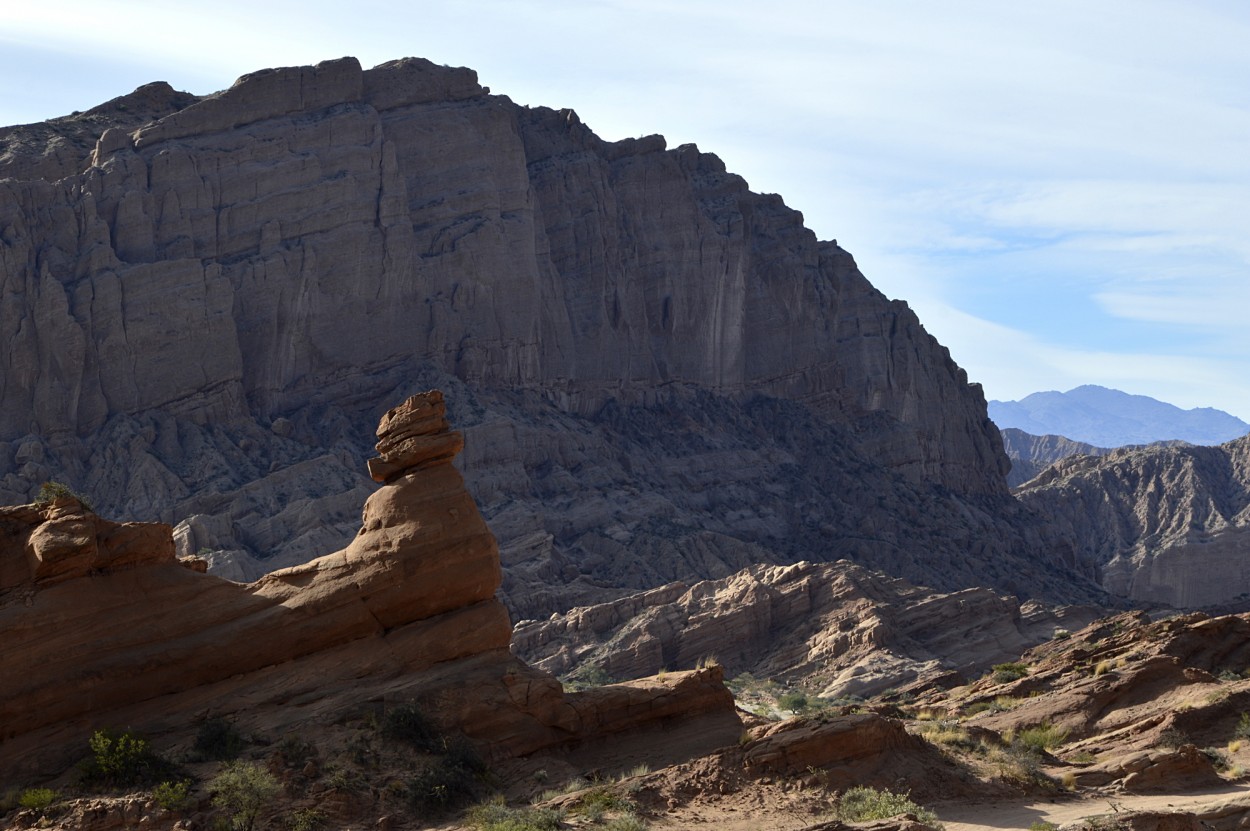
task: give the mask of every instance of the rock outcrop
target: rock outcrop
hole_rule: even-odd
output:
[[[474,448],[462,467],[503,540],[509,604],[536,615],[637,587],[598,564],[615,545],[638,551],[642,570],[655,569],[674,535],[710,551],[680,563],[682,580],[724,576],[751,561],[855,557],[930,583],[957,573],[950,561],[981,544],[1003,567],[1000,581],[1059,590],[1053,563],[1037,567],[1022,532],[987,518],[1006,503],[1006,461],[981,394],[904,303],[883,298],[836,243],[818,241],[778,196],[754,194],[714,156],[690,146],[669,149],[658,135],[608,144],[567,111],[520,107],[480,86],[474,73],[408,58],[368,70],[344,60],[250,74],[222,93],[196,99],[155,84],[86,114],[5,132],[0,204],[0,325],[10,349],[0,390],[0,496],[21,502],[45,479],[60,479],[93,497],[102,511],[175,523],[180,554],[203,554],[217,573],[248,579],[345,544],[367,485],[354,469],[364,441],[353,425],[422,383],[456,389]],[[846,505],[797,504],[787,490],[814,491],[846,461],[860,467],[842,473],[890,482],[881,506],[869,494]],[[700,453],[701,468],[664,471],[632,454],[661,434]],[[907,532],[907,502],[924,504],[934,527]],[[734,494],[691,492],[689,479],[733,484]],[[628,509],[610,535],[589,535],[619,505]],[[709,426],[727,430],[724,449],[705,444]],[[994,533],[970,533],[968,516]],[[800,423],[816,432],[781,435]]]
[[[1098,616],[1094,608],[1043,609],[985,589],[970,589],[946,595],[842,561],[830,564],[800,563],[787,567],[755,566],[725,579],[689,585],[675,583],[604,604],[574,609],[543,621],[521,621],[513,634],[513,651],[532,665],[561,675],[591,666],[612,679],[637,678],[668,669],[688,669],[714,658],[730,677],[744,673],[801,687],[829,698],[876,695],[886,690],[931,684],[957,685],[1051,637],[1056,629],[1081,627]]]
[[[1074,457],[1058,462],[1030,482],[1019,494],[1022,503],[1048,519],[1060,545],[1073,551],[1077,560],[1096,570],[1098,580],[1110,593],[1140,603],[1185,608],[1244,608],[1249,598],[1244,567],[1246,550],[1250,550],[1250,439],[1243,438],[1218,447],[1177,446],[1119,450],[1102,457]]]
[[[412,397],[383,417],[373,469],[384,468],[386,483],[366,501],[358,534],[345,549],[244,585],[208,575],[175,560],[169,526],[119,525],[96,518],[70,497],[0,513],[4,583],[0,590],[0,625],[5,671],[0,678],[0,776],[17,778],[65,768],[81,752],[92,729],[121,725],[159,734],[184,730],[205,710],[257,721],[270,730],[320,722],[363,702],[401,696],[435,701],[442,721],[476,740],[494,757],[562,747],[680,717],[707,717],[733,737],[740,728],[718,671],[710,670],[565,696],[557,680],[509,656],[509,615],[495,595],[501,576],[496,544],[451,462],[463,439],[447,428],[441,392]]]
[[[1007,477],[1008,485],[1014,488],[1022,485],[1032,479],[1053,463],[1072,456],[1080,455],[1101,456],[1110,453],[1110,449],[1074,441],[1058,435],[1034,435],[1015,428],[1004,428],[1000,430],[1006,453],[1011,462],[1011,469]]]

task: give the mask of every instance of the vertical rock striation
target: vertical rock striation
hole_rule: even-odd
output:
[[[361,447],[352,422],[421,381],[463,386],[466,429],[480,431],[478,465],[464,464],[473,489],[501,496],[487,511],[509,511],[527,499],[529,517],[502,516],[503,547],[510,558],[541,547],[548,579],[575,581],[590,552],[567,545],[557,515],[535,495],[535,482],[563,460],[511,449],[517,433],[587,429],[618,460],[628,431],[604,428],[603,414],[646,407],[679,425],[702,395],[736,408],[763,398],[795,402],[843,437],[866,460],[916,490],[939,488],[955,500],[1003,500],[1007,462],[981,393],[905,305],[876,292],[837,243],[818,241],[778,196],[753,193],[715,157],[689,145],[669,150],[660,136],[605,143],[568,111],[520,107],[478,85],[475,73],[409,58],[366,70],[348,59],[253,73],[221,93],[197,98],[145,86],[130,103],[55,122],[57,135],[75,136],[77,151],[48,151],[53,141],[34,127],[7,131],[0,183],[0,328],[9,347],[0,360],[0,496],[22,499],[45,478],[66,478],[111,512],[146,514],[177,524],[180,546],[211,549],[215,567],[252,577],[260,555],[279,565],[298,562],[351,533],[351,504],[365,492],[350,461]],[[636,469],[603,489],[578,483],[578,511],[598,502],[627,502],[645,486]],[[584,443],[557,478],[576,477],[609,459]],[[679,523],[702,533],[718,521],[704,508],[683,508]],[[827,558],[840,552],[794,551],[794,540],[771,559]],[[740,545],[774,547],[753,532],[729,529]],[[759,492],[780,487],[780,459]],[[88,153],[79,147],[92,128],[102,128]],[[859,521],[831,516],[812,520],[829,526]]]

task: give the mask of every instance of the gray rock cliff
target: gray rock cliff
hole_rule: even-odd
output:
[[[877,293],[837,243],[818,241],[778,196],[753,193],[715,157],[689,145],[669,150],[658,135],[608,144],[567,111],[522,107],[479,86],[475,73],[409,58],[367,70],[349,59],[253,73],[218,94],[196,99],[157,83],[79,116],[0,132],[0,327],[7,345],[0,366],[0,499],[24,502],[45,478],[65,479],[109,514],[170,522],[182,553],[202,552],[218,573],[245,579],[341,547],[369,486],[352,462],[370,442],[358,432],[395,399],[432,385],[447,389],[467,444],[460,463],[502,546],[508,601],[527,614],[549,611],[663,580],[725,576],[752,562],[855,557],[942,588],[974,573],[1005,588],[1065,586],[1064,565],[1031,561],[1028,535],[1000,517],[1013,511],[1004,480],[1008,464],[981,393],[905,305]],[[1001,554],[998,577],[973,561]]]

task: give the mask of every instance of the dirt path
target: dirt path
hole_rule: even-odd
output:
[[[1052,802],[971,804],[963,803],[932,806],[948,831],[1004,831],[1008,829],[1029,829],[1033,823],[1046,822],[1062,825],[1085,817],[1129,811],[1167,811],[1205,813],[1232,803],[1250,808],[1250,785],[1239,785],[1206,792],[1175,795],[1117,795]]]

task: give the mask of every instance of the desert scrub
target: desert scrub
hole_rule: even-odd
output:
[[[880,819],[885,819],[905,813],[914,815],[922,822],[932,824],[936,823],[937,818],[934,812],[919,805],[910,799],[909,793],[896,794],[888,790],[879,790],[870,787],[859,786],[848,789],[839,797],[837,810],[838,818],[846,822],[861,822]]]
[[[1240,716],[1238,723],[1233,732],[1233,737],[1237,739],[1250,739],[1250,713],[1242,712]]]
[[[992,668],[992,678],[995,683],[1002,684],[1017,680],[1028,675],[1028,668],[1024,663],[1016,662],[1008,662],[995,665]]]
[[[444,755],[427,764],[408,782],[408,802],[414,810],[427,814],[438,814],[466,804],[476,796],[479,784],[487,768],[466,741],[447,743]]]
[[[779,709],[797,714],[807,710],[809,706],[809,700],[806,694],[800,691],[786,692],[777,698],[777,705]]]
[[[175,778],[178,771],[174,764],[153,752],[145,738],[128,731],[119,734],[109,730],[96,730],[88,743],[94,756],[83,764],[82,777],[85,784],[100,788],[124,788],[141,785],[148,785]]]
[[[610,811],[622,811],[631,812],[636,808],[630,801],[616,794],[604,787],[594,787],[578,798],[574,806],[570,809],[570,813],[576,814],[596,823],[602,820],[605,814]]]
[[[60,797],[59,793],[49,788],[31,788],[22,791],[17,801],[18,806],[24,809],[42,811],[54,804]]]
[[[230,819],[231,827],[237,831],[252,831],[260,813],[270,806],[281,790],[281,786],[275,777],[265,768],[259,764],[236,761],[227,763],[220,774],[209,783],[209,791],[213,794],[212,803],[215,807],[226,812]]]
[[[441,736],[436,728],[415,703],[409,702],[390,709],[383,716],[380,726],[380,732],[384,738],[404,744],[416,750],[424,752],[436,752],[442,749]]]
[[[242,752],[246,745],[246,741],[231,721],[220,717],[212,717],[202,721],[199,725],[192,749],[192,759],[196,761],[228,761],[236,759]]]
[[[584,664],[561,678],[563,684],[569,691],[577,691],[593,687],[597,687],[615,683],[616,679],[609,675],[604,666],[600,664]],[[664,676],[664,671],[661,667],[658,673],[660,677]]]
[[[328,819],[325,813],[315,808],[304,808],[294,812],[286,818],[285,824],[289,831],[317,831],[328,826]]]
[[[93,511],[92,505],[87,498],[75,492],[63,483],[54,481],[43,482],[34,503],[41,506],[50,504],[60,498],[65,497],[70,497],[77,500],[81,505],[89,511]]]
[[[974,750],[978,745],[971,737],[968,731],[957,725],[950,722],[922,722],[917,733],[932,744],[943,746],[957,748],[965,750]]]
[[[1019,730],[1015,736],[1014,744],[1039,752],[1048,751],[1062,744],[1068,736],[1068,731],[1052,726],[1048,721],[1041,724]]]
[[[478,831],[556,831],[560,828],[564,816],[563,812],[555,809],[509,808],[500,795],[489,801],[475,806],[468,811],[466,817],[468,824]]]
[[[157,784],[152,791],[153,798],[162,809],[169,811],[178,811],[189,807],[191,803],[190,796],[191,780],[185,779],[177,781],[165,781]]]

